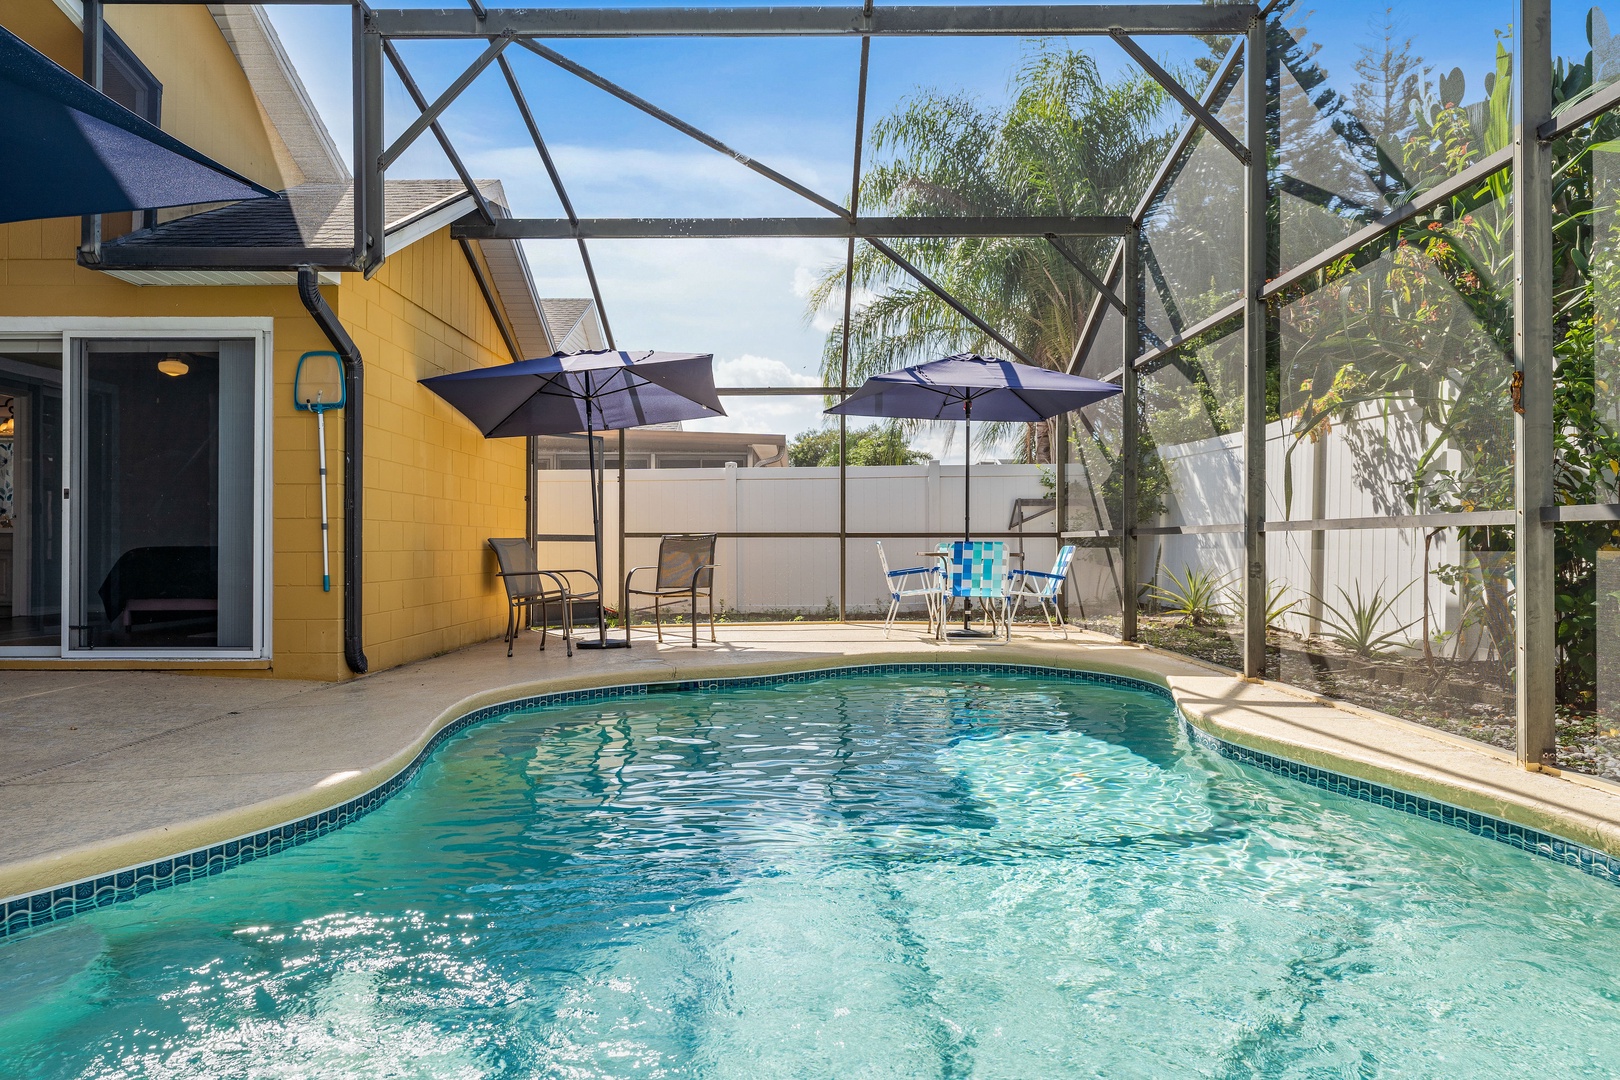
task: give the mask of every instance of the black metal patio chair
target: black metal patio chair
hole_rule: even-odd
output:
[[[664,600],[689,600],[692,610],[692,647],[697,648],[698,596],[707,596],[711,642],[717,641],[714,624],[713,573],[717,534],[668,534],[661,538],[657,565],[632,568],[625,577],[625,618],[626,642],[630,639],[632,616],[632,597],[652,597],[658,641],[662,644],[661,605]],[[648,570],[657,571],[652,589],[635,589],[632,582],[636,574]]]
[[[515,640],[525,621],[532,621],[534,605],[540,606],[541,652],[546,648],[548,603],[557,602],[562,608],[562,627],[567,656],[572,657],[572,609],[575,601],[594,600],[600,604],[600,586],[594,574],[585,570],[551,570],[538,567],[533,545],[525,538],[489,538],[487,542],[495,554],[499,565],[498,575],[505,585],[509,606],[509,616],[505,640],[508,646],[508,657],[512,656]],[[577,575],[590,582],[589,587],[581,587],[574,579]]]

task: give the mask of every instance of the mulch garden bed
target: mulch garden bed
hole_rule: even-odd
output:
[[[1416,656],[1358,657],[1332,643],[1274,631],[1268,634],[1266,677],[1393,716],[1509,750],[1515,746],[1514,690],[1506,670],[1496,662],[1462,661]],[[1620,781],[1620,720],[1563,708],[1559,709],[1559,767]],[[1139,637],[1142,643],[1239,671],[1242,659],[1239,638],[1227,627],[1183,627],[1175,617],[1139,615]],[[1117,636],[1120,620],[1117,616],[1085,620],[1086,628]]]

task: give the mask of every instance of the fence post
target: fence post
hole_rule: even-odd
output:
[[[729,528],[733,533],[740,531],[741,519],[739,471],[736,461],[727,461],[724,468],[726,488],[726,500],[730,510],[730,523]],[[741,562],[743,543],[740,539],[732,538],[733,605],[738,611],[743,610],[742,584],[743,580]]]
[[[1514,382],[1518,390],[1515,405],[1515,648],[1516,746],[1519,762],[1532,767],[1556,762],[1556,637],[1554,527],[1541,521],[1542,508],[1554,503],[1552,284],[1551,146],[1539,138],[1536,130],[1551,117],[1551,81],[1550,0],[1519,0],[1515,32],[1517,52],[1513,65],[1516,111],[1513,127]]]
[[[926,530],[937,532],[940,528],[940,504],[939,500],[941,477],[941,462],[936,458],[929,461],[927,465],[926,484],[926,497],[924,518]]]
[[[618,464],[617,477],[617,519],[616,538],[617,564],[615,572],[619,610],[628,626],[628,597],[625,580],[626,566],[626,507],[627,503],[626,444],[626,433],[622,428],[617,435]],[[602,602],[606,603],[608,582],[601,582]]]

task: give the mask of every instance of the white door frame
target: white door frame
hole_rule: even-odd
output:
[[[64,410],[62,468],[69,495],[62,505],[62,619],[58,648],[49,652],[0,649],[0,657],[30,655],[82,659],[175,661],[191,666],[198,662],[269,659],[272,650],[272,593],[270,527],[273,520],[273,459],[271,441],[273,422],[273,317],[165,318],[29,317],[0,319],[0,336],[57,336],[62,340]],[[254,342],[255,382],[258,400],[253,437],[253,472],[257,490],[253,505],[253,635],[250,649],[205,649],[190,653],[174,649],[74,649],[69,625],[75,600],[73,535],[77,525],[71,491],[76,465],[75,447],[79,421],[74,350],[78,341],[105,339],[155,339],[159,338],[244,339]]]

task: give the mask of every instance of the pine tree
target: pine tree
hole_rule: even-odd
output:
[[[1372,40],[1358,46],[1358,59],[1352,64],[1358,80],[1352,91],[1352,110],[1364,129],[1376,140],[1379,161],[1368,164],[1376,168],[1383,189],[1387,176],[1386,161],[1401,162],[1402,144],[1418,123],[1412,106],[1421,100],[1424,87],[1431,73],[1420,56],[1413,52],[1413,37],[1402,34],[1402,23],[1392,8],[1386,8],[1382,19],[1371,24]]]

